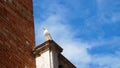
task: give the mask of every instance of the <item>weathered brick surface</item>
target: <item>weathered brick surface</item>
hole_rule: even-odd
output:
[[[32,53],[32,50],[35,45],[34,34],[34,30],[33,15],[32,0],[0,0],[0,68],[35,68],[35,58]]]

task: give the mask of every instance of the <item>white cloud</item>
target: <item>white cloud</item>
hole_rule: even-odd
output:
[[[63,47],[64,48],[63,53],[67,58],[73,62],[74,62],[74,65],[75,63],[78,68],[80,67],[84,68],[82,67],[86,68],[90,62],[91,61],[91,57],[88,53],[87,50],[87,46],[86,48],[87,44],[84,44],[81,42],[72,41],[72,40],[68,42],[64,40],[62,40],[66,42],[67,43],[62,43]]]
[[[103,38],[99,40],[91,42],[87,42],[87,43],[80,40],[82,39],[75,39],[74,36],[76,33],[68,24],[65,24],[68,22],[66,18],[69,14],[68,12],[69,10],[65,7],[64,6],[59,4],[55,1],[52,3],[46,2],[44,3],[48,3],[46,4],[48,5],[44,4],[41,5],[43,9],[46,9],[46,13],[41,15],[41,17],[44,19],[38,20],[39,18],[35,21],[35,28],[37,45],[43,42],[43,36],[42,32],[43,34],[42,28],[45,27],[46,27],[51,34],[53,38],[53,40],[55,40],[64,50],[63,49],[63,54],[75,64],[79,68],[89,68],[89,63],[101,65],[99,66],[103,66],[101,68],[107,65],[113,68],[117,68],[120,66],[116,63],[119,63],[120,65],[120,62],[117,60],[120,60],[120,58],[118,57],[113,56],[109,55],[110,56],[106,55],[101,55],[103,56],[98,55],[94,56],[95,55],[90,55],[87,50],[87,48],[90,48],[95,47],[100,45],[107,44],[111,45],[112,44],[116,44],[116,41],[119,46],[118,40],[119,42],[119,38],[117,37],[112,38],[108,40],[107,39],[103,39]],[[113,21],[117,21],[116,16],[113,16]],[[109,60],[112,60],[112,62],[109,62]],[[103,10],[101,7],[100,10]],[[103,0],[101,0],[102,3]],[[93,28],[96,29],[96,28],[97,27]],[[80,31],[85,31],[83,30],[82,30]],[[104,14],[103,17],[104,19]],[[91,25],[91,20],[90,23]],[[96,27],[96,24],[95,25]]]
[[[95,47],[98,47],[99,49],[99,46],[104,46],[102,47],[107,46],[109,49],[109,47],[113,48],[115,48],[111,50],[115,52],[113,53],[104,54],[105,53],[107,52],[105,51],[103,51],[103,54],[102,54],[96,53],[98,54],[92,54],[91,56],[91,60],[90,64],[91,64],[94,66],[92,67],[97,66],[97,68],[120,68],[120,64],[119,66],[120,62],[120,47],[119,49],[120,42],[119,44],[120,37],[118,36],[113,37],[108,39],[100,39],[93,42],[87,43],[91,45],[91,49]],[[102,49],[101,50],[102,52]]]
[[[86,64],[90,62],[90,57],[87,51],[87,47],[88,45],[83,43],[79,41],[74,40],[73,36],[74,34],[70,29],[69,25],[65,25],[61,23],[61,19],[62,21],[66,19],[63,19],[60,17],[56,15],[52,15],[48,17],[45,21],[41,22],[42,23],[38,26],[40,27],[36,27],[37,31],[36,29],[36,35],[37,41],[41,39],[42,37],[43,39],[42,35],[42,31],[40,31],[44,26],[47,27],[51,34],[54,40],[61,46],[62,46],[64,50],[63,49],[63,54],[73,62],[75,63],[76,61],[78,65],[79,62],[79,65],[83,66],[81,65],[84,63]]]
[[[92,60],[95,60],[91,62],[93,65],[98,65],[98,68],[120,68],[120,63],[119,59],[120,61],[120,56],[118,55],[95,55],[97,56],[93,56]]]
[[[120,1],[118,0],[97,0],[97,4],[98,8],[97,6],[98,10],[98,17],[100,21],[100,23],[118,23],[120,20],[119,21],[120,15],[119,8],[120,8],[119,4],[120,6]]]
[[[54,6],[55,5],[54,3],[53,5],[52,7],[49,7],[50,12],[49,10],[46,17],[44,18],[47,18],[38,23],[37,20],[35,23],[36,27],[35,25],[36,31],[36,40],[40,42],[36,42],[38,43],[37,44],[41,43],[41,41],[43,41],[44,40],[40,40],[43,38],[42,33],[42,27],[47,27],[53,38],[62,48],[63,46],[64,51],[63,49],[63,54],[75,64],[82,67],[86,67],[85,63],[86,64],[88,64],[90,61],[90,57],[87,51],[88,45],[88,44],[78,41],[75,39],[74,38],[74,31],[72,31],[69,25],[65,24],[66,21],[67,23],[66,16],[67,8],[63,8],[60,4],[60,6],[58,5]],[[57,8],[56,11],[52,9]]]
[[[95,39],[97,40],[95,40],[87,43],[92,46],[91,47],[91,48],[96,47],[102,46],[115,47],[119,47],[120,43],[119,44],[120,36],[113,36],[113,37],[105,39],[106,38]]]

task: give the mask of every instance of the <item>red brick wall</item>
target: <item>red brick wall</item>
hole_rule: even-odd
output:
[[[0,0],[0,68],[35,68],[35,59],[32,53],[32,48],[35,46],[34,31],[33,14],[32,1],[33,0]]]

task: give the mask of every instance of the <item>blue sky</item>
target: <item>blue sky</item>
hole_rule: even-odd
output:
[[[69,59],[73,64],[77,66],[77,68],[120,68],[120,23],[120,0],[33,0],[34,13],[35,33],[36,41],[36,45],[37,45],[44,42],[43,33],[42,27],[47,27],[53,38],[64,50],[63,51],[63,55]]]

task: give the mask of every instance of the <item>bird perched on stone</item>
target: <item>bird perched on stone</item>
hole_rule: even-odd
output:
[[[45,41],[52,40],[52,38],[50,34],[47,29],[47,28],[44,27],[43,29],[44,31],[44,33],[43,33]]]

